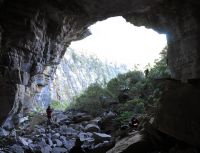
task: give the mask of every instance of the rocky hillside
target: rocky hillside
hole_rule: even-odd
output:
[[[69,48],[63,58],[60,65],[57,68],[56,72],[54,76],[54,80],[51,85],[51,96],[53,100],[59,100],[64,101],[71,102],[74,96],[79,94],[85,89],[92,83],[96,83],[103,84],[107,82],[114,77],[116,77],[118,73],[123,73],[127,71],[127,69],[124,65],[118,66],[111,64],[105,63],[101,61],[96,57],[91,55],[84,55],[70,48]]]
[[[76,51],[71,48],[69,48],[63,58],[61,62],[58,66],[55,74],[53,78],[53,81],[50,81],[48,86],[44,88],[42,93],[39,93],[36,97],[36,101],[40,101],[38,102],[42,105],[40,106],[46,105],[52,100],[56,101],[60,101],[71,102],[74,96],[78,95],[79,94],[84,90],[91,84],[94,83],[98,83],[103,85],[111,79],[115,77],[120,73],[124,73],[128,71],[128,70],[125,65],[116,66],[115,64],[103,62],[101,60],[94,56],[90,55],[84,55]]]

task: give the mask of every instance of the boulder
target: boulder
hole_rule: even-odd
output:
[[[85,132],[99,132],[100,130],[99,126],[98,126],[94,124],[88,124],[85,128]]]
[[[79,123],[85,121],[90,121],[92,119],[91,115],[85,115],[85,113],[82,117],[82,115],[77,115],[73,117],[73,122],[75,123]]]
[[[102,121],[102,118],[101,117],[97,117],[92,120],[88,122],[91,124],[93,124],[100,125]]]
[[[60,147],[64,144],[58,139],[53,140],[55,141],[57,147]]]
[[[60,134],[58,133],[56,133],[52,135],[52,139],[55,139],[60,137]]]
[[[69,151],[65,148],[61,147],[56,147],[52,149],[52,153],[65,153]]]
[[[51,153],[52,149],[49,145],[47,145],[42,148],[41,149],[41,153]]]
[[[48,137],[47,142],[50,147],[53,146],[53,143],[51,139],[49,138]]]
[[[27,138],[21,137],[19,136],[18,138],[20,143],[25,146],[27,146],[34,141],[32,141],[32,140]]]
[[[24,149],[19,145],[15,144],[12,146],[11,147],[12,153],[24,153]]]
[[[75,142],[75,140],[66,140],[68,141],[64,141],[63,144],[66,149],[69,150],[74,146]]]
[[[138,133],[134,133],[134,134],[122,139],[116,143],[115,147],[114,147],[105,153],[133,153],[131,152],[136,153],[145,153],[153,151],[151,149],[151,143],[147,142],[149,141],[144,140],[141,134],[137,132]]]
[[[90,151],[92,153],[104,153],[110,149],[114,147],[115,143],[114,141],[105,141],[103,142],[98,144],[93,147]]]
[[[117,116],[116,113],[115,113],[111,111],[107,112],[105,112],[103,113],[103,117],[104,121],[106,119],[113,119]]]
[[[62,127],[61,129],[60,127],[60,132],[61,132],[66,135],[71,135],[76,137],[78,134],[80,132],[70,127]]]
[[[0,128],[0,137],[4,137],[9,135],[9,132],[4,129],[5,128]]]
[[[186,83],[182,83],[179,81],[171,80],[167,80],[163,83],[165,83],[165,87],[163,96],[161,100],[159,109],[157,117],[154,122],[157,123],[158,129],[164,133],[165,133],[176,138],[177,139],[198,147],[200,146],[200,91],[196,86]]]
[[[66,121],[69,120],[68,116],[62,113],[58,113],[58,114],[53,115],[54,120],[58,123],[62,123],[61,124]]]
[[[94,141],[93,137],[93,133],[88,132],[84,133],[85,132],[80,132],[79,135],[78,135],[81,141],[93,142]]]
[[[110,141],[111,140],[111,136],[103,133],[100,133],[94,132],[93,135],[94,138],[96,143],[101,143],[105,141]]]

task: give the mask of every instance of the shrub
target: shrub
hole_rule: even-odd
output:
[[[53,100],[51,103],[51,107],[56,110],[60,110],[64,111],[68,106],[68,103],[64,101]]]
[[[85,92],[80,95],[81,96],[75,97],[74,103],[71,103],[69,108],[72,109],[86,111],[90,113],[95,116],[100,114],[103,113],[104,109],[103,108],[103,100],[102,102],[101,97],[112,98],[112,95],[105,89],[100,85],[96,83],[91,85],[85,90]]]
[[[128,123],[129,119],[130,120],[134,113],[131,111],[127,111],[120,113],[116,119],[116,121],[120,122],[120,124],[124,124]]]

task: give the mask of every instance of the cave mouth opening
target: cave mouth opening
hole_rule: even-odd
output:
[[[56,71],[51,89],[51,99],[55,106],[62,109],[68,106],[67,102],[71,103],[74,99],[74,97],[81,94],[85,90],[92,84],[95,83],[104,84],[110,80],[115,77],[120,73],[125,73],[136,69],[144,72],[145,69],[151,65],[154,65],[155,60],[160,58],[159,54],[167,45],[166,34],[159,34],[151,29],[147,29],[144,27],[137,27],[132,24],[128,22],[121,16],[116,17],[112,17],[102,21],[100,21],[90,26],[89,28],[91,35],[86,38],[82,40],[72,42],[65,54],[61,62]],[[61,104],[56,104],[59,102]]]

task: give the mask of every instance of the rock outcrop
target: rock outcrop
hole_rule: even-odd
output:
[[[67,51],[64,56],[57,68],[54,76],[54,80],[50,83],[50,88],[51,98],[54,100],[70,102],[72,102],[74,96],[78,95],[79,94],[85,90],[90,84],[95,83],[103,84],[109,81],[120,73],[124,73],[128,71],[128,70],[125,65],[116,65],[112,63],[103,62],[97,57],[90,55],[84,55],[78,51],[71,49],[73,48],[68,48]]]
[[[165,88],[163,97],[160,103],[160,106],[158,114],[156,121],[158,124],[158,129],[163,132],[174,137],[179,140],[183,141],[188,144],[196,146],[200,146],[200,140],[199,142],[200,132],[200,113],[199,109],[200,105],[199,103],[200,95],[200,89],[191,84],[185,83],[181,83],[180,81],[168,80],[165,83]]]

